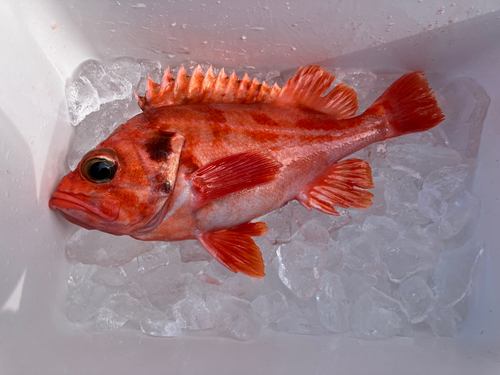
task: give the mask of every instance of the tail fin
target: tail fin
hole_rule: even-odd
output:
[[[395,81],[369,109],[375,109],[380,106],[384,107],[389,123],[389,130],[387,138],[390,138],[406,134],[428,130],[436,126],[444,120],[444,116],[428,83],[422,72],[407,73]]]

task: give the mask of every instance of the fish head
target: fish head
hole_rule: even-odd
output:
[[[60,211],[64,218],[73,223],[87,229],[95,229],[115,235],[126,235],[132,232],[145,233],[156,229],[167,213],[169,201],[174,189],[184,138],[181,134],[152,129],[144,130],[135,128],[131,131],[120,131],[119,127],[110,137],[84,156],[76,169],[68,174],[62,179],[49,203],[50,208]]]

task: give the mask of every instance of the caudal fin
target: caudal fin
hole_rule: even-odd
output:
[[[424,131],[432,128],[442,122],[445,118],[427,81],[422,72],[406,73],[393,83],[371,107],[368,111],[372,109],[376,110],[379,106],[383,106],[389,121],[390,127],[387,138],[390,138],[416,132]]]

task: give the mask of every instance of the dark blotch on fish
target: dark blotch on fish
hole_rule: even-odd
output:
[[[253,112],[251,113],[250,113],[252,117],[258,124],[266,126],[272,126],[274,127],[279,126],[277,122],[273,120],[265,114],[263,113],[259,113]]]
[[[171,145],[171,140],[175,133],[162,133],[158,132],[156,135],[149,139],[145,143],[145,149],[149,156],[153,161],[161,162],[167,160],[172,150]]]

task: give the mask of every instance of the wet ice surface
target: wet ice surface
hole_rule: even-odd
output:
[[[470,189],[483,122],[489,103],[488,95],[469,78],[460,77],[436,92],[447,119],[439,128],[374,144],[356,153],[356,157],[367,160],[371,164],[375,184],[373,206],[365,210],[339,209],[340,216],[329,216],[314,210],[308,211],[295,201],[261,218],[269,227],[268,235],[255,239],[262,251],[268,276],[259,280],[232,273],[219,264],[194,240],[176,243],[144,242],[81,229],[69,240],[65,252],[75,264],[68,278],[67,318],[76,324],[88,322],[94,331],[134,329],[148,335],[162,337],[180,336],[183,331],[211,330],[219,335],[240,340],[253,340],[264,328],[291,334],[323,335],[342,332],[364,338],[382,339],[394,336],[411,336],[416,324],[438,336],[455,336],[459,331],[459,323],[464,317],[474,269],[485,249],[481,241],[472,237],[471,226],[479,211],[480,202]],[[104,63],[90,61],[83,64],[66,89],[71,123],[78,126],[75,143],[68,157],[69,167],[74,169],[84,154],[108,136],[119,125],[140,112],[132,96],[133,90],[143,94],[147,76],[160,81],[161,63],[125,57]],[[357,89],[361,109],[366,109],[397,76],[377,76],[373,73],[344,71],[338,73],[336,82],[343,81]],[[283,84],[285,77],[278,71],[252,72],[251,77]],[[188,63],[187,68],[192,70],[196,64]]]

